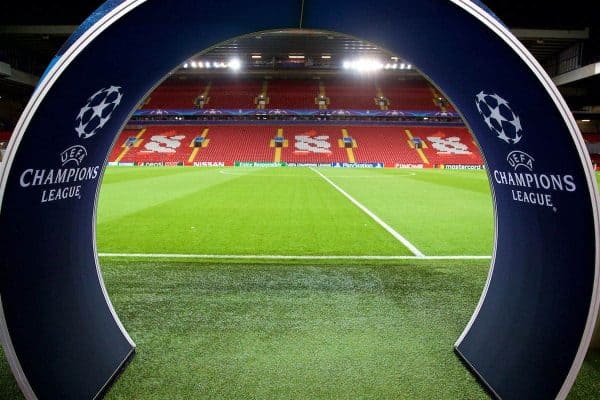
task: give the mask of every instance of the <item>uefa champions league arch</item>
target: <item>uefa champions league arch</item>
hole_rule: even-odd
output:
[[[340,32],[368,40],[412,62],[440,88],[461,113],[482,149],[492,188],[495,216],[495,246],[488,282],[469,324],[456,342],[455,351],[493,396],[500,398],[565,398],[574,382],[590,342],[598,310],[599,261],[598,196],[592,168],[581,137],[566,104],[542,68],[491,12],[475,0],[447,0],[348,2],[335,6],[325,0],[314,0],[304,5],[302,27]],[[297,27],[301,12],[298,2],[289,0],[249,3],[237,0],[216,2],[140,0],[111,0],[104,4],[75,32],[44,74],[16,128],[8,148],[6,166],[1,175],[0,250],[4,256],[0,263],[0,336],[11,368],[26,399],[88,399],[100,397],[134,355],[135,346],[114,311],[103,284],[95,244],[95,215],[99,184],[111,145],[139,102],[168,72],[194,54],[233,37],[266,30]]]

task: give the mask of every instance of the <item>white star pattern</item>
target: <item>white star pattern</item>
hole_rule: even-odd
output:
[[[490,119],[494,119],[500,123],[504,121],[508,121],[505,117],[501,115],[499,107],[498,107],[491,109]]]
[[[522,127],[520,122],[520,118],[519,117],[515,115],[515,117],[512,123],[514,125],[517,132],[522,131]]]
[[[91,109],[92,108],[87,105],[81,109],[79,115],[78,113],[77,119],[82,119],[85,113]]]
[[[482,91],[476,96],[477,98],[477,102],[480,103],[485,103],[485,98],[487,95]]]
[[[501,104],[502,105],[508,106],[508,102],[504,99],[496,94],[489,96],[493,98],[497,101],[498,104],[498,108]]]
[[[522,138],[523,137],[517,134],[515,138],[513,139],[513,143],[515,144],[519,142]]]
[[[83,137],[85,134],[85,129],[82,127],[76,127],[75,129],[77,133],[78,133],[80,137]]]
[[[90,97],[86,105],[82,107],[76,118],[76,125],[75,130],[81,139],[86,139],[92,137],[102,128],[108,123],[114,111],[120,104],[123,98],[122,87],[111,85],[110,87],[99,90]],[[90,109],[93,113],[89,113]]]
[[[119,105],[123,97],[123,94],[121,93],[119,93],[117,97],[113,103],[115,104],[115,108]]]
[[[523,129],[520,118],[511,108],[508,101],[497,94],[488,94],[482,91],[476,95],[476,107],[478,111],[483,118],[485,123],[492,132],[496,133],[499,139],[509,144],[517,144],[522,138]],[[504,116],[501,110],[501,105],[503,108]],[[486,115],[488,110],[490,115]]]
[[[92,108],[94,112],[94,113],[92,116],[92,118],[96,116],[101,117],[102,117],[103,110],[112,104],[108,103],[105,103],[106,99],[103,99],[102,103]]]
[[[106,117],[100,120],[100,124],[99,122],[97,129],[103,128],[106,123],[107,123],[110,118],[110,116],[109,116],[107,117]]]
[[[91,103],[93,100],[95,98],[101,94],[102,94],[103,91],[107,89],[102,89],[98,91],[91,96],[90,97],[88,100],[88,103]]]
[[[489,117],[485,117],[484,120],[487,125],[489,128],[490,129],[494,130],[493,124],[491,122],[491,118]]]
[[[116,92],[119,93],[121,88],[122,87],[114,86],[115,85],[111,86],[107,89],[104,90],[106,90],[108,95],[109,95]]]
[[[479,113],[483,116],[485,115],[483,109],[481,108],[481,104],[483,103],[476,101],[476,106],[478,110]]]
[[[498,135],[498,138],[506,142],[506,143],[510,143],[510,138],[503,132],[505,131],[501,131]]]

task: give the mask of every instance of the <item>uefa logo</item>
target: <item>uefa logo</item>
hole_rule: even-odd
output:
[[[476,107],[490,130],[496,134],[498,138],[509,144],[516,144],[523,138],[523,130],[519,116],[513,111],[508,102],[497,94],[489,94],[482,91],[476,97]]]
[[[78,134],[80,138],[85,139],[89,138],[97,134],[99,130],[103,128],[110,119],[114,110],[118,107],[123,97],[122,88],[114,85],[107,88],[102,89],[93,94],[88,100],[87,104],[82,108],[76,118],[76,125],[75,130]]]

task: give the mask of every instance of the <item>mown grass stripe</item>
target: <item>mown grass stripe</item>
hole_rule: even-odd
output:
[[[332,181],[320,172],[312,168],[309,168],[314,172],[324,179],[328,183],[331,185],[345,197],[362,211],[366,214],[395,238],[399,241],[417,257],[425,257],[425,255],[410,242],[404,237],[396,231],[390,226],[382,220],[376,215],[355,199]]]

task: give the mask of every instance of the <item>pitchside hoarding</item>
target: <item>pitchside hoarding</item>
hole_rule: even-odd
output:
[[[564,398],[572,385],[589,343],[598,308],[598,201],[595,181],[583,142],[563,100],[543,70],[496,18],[472,0],[384,0],[377,2],[350,1],[339,5],[323,0],[305,3],[302,27],[344,32],[376,43],[416,65],[439,86],[464,117],[480,144],[493,190],[496,219],[496,238],[492,273],[475,313],[455,349],[493,394],[500,398]],[[98,188],[111,144],[137,105],[166,73],[201,50],[234,37],[268,29],[299,27],[300,7],[297,1],[248,2],[235,0],[201,2],[194,0],[129,0],[109,2],[77,32],[46,72],[16,128],[7,153],[7,166],[2,175],[0,221],[0,293],[2,304],[0,332],[5,351],[21,389],[28,398],[87,399],[101,395],[133,353],[134,346],[112,310],[99,273],[95,242],[95,213]]]

